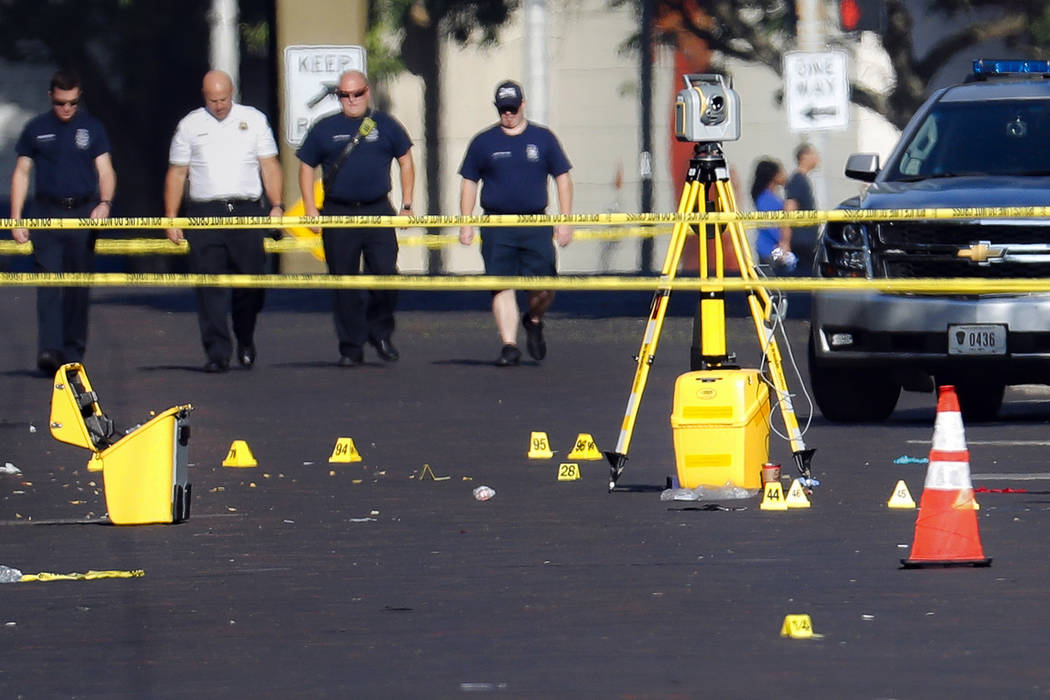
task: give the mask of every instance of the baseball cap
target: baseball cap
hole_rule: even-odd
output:
[[[513,81],[508,80],[499,84],[496,89],[494,102],[497,110],[502,111],[508,108],[519,109],[524,97],[522,89],[520,85]]]

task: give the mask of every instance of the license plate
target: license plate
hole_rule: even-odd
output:
[[[1007,351],[1007,325],[989,324],[976,324],[974,325],[949,325],[948,330],[948,354],[953,355],[1005,355]]]

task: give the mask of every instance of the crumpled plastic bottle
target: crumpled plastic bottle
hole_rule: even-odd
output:
[[[794,272],[797,266],[798,258],[794,253],[789,251],[785,252],[782,248],[776,247],[771,252],[771,258],[775,266],[788,273]]]
[[[21,581],[23,574],[20,570],[4,565],[0,565],[0,583],[8,583]]]
[[[475,499],[481,501],[485,501],[490,499],[496,494],[495,490],[488,486],[482,485],[474,489],[473,492]]]
[[[691,489],[681,487],[663,490],[660,496],[661,501],[733,500],[750,498],[758,495],[759,490],[753,489],[748,489],[728,483],[724,486],[720,487],[701,485]]]

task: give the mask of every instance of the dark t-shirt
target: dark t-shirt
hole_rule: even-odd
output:
[[[803,173],[795,171],[788,180],[784,187],[785,199],[792,199],[796,201],[799,210],[816,210],[815,199],[810,181]],[[795,226],[792,232],[792,245],[810,247],[815,243],[817,235],[817,226]],[[809,260],[803,261],[808,264]]]
[[[481,206],[487,213],[525,214],[544,213],[548,202],[547,176],[556,177],[569,171],[572,167],[556,137],[548,128],[529,123],[521,134],[508,136],[498,124],[478,133],[469,145],[459,172],[465,179],[482,183],[480,199]]]
[[[403,126],[397,120],[384,113],[373,110],[370,115],[376,124],[375,128],[362,139],[341,165],[329,196],[346,201],[370,202],[386,197],[392,186],[390,173],[392,160],[404,156],[412,146],[412,142]],[[329,169],[340,156],[348,143],[358,132],[363,118],[350,118],[340,112],[320,120],[311,128],[297,152],[297,157],[311,168],[321,165],[326,175]]]
[[[785,198],[797,200],[799,210],[816,210],[815,200],[810,182],[804,174],[796,171],[788,180],[784,188]]]
[[[61,198],[71,197],[78,198],[93,196],[97,192],[98,172],[94,162],[97,157],[110,152],[110,143],[102,123],[80,107],[69,122],[63,122],[50,110],[31,119],[24,128],[15,146],[17,156],[31,158],[34,163],[37,196]]]

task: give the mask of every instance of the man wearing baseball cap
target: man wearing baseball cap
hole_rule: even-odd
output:
[[[573,184],[569,172],[572,167],[555,135],[546,127],[530,123],[525,118],[526,101],[521,85],[507,79],[497,86],[494,97],[499,122],[475,135],[468,147],[459,172],[462,176],[460,209],[463,216],[473,214],[480,184],[480,202],[485,214],[545,215],[548,203],[548,176],[555,180],[560,213],[567,216],[572,210]],[[486,227],[482,232],[481,251],[487,274],[498,276],[553,276],[557,274],[554,240],[563,248],[572,241],[572,228],[567,225],[532,227]],[[542,317],[554,300],[554,291],[528,291],[528,309],[520,317],[515,289],[493,290],[492,309],[502,344],[497,366],[513,366],[519,364],[521,353],[517,346],[518,322],[525,328],[528,353],[539,362],[546,354]],[[475,234],[474,226],[462,226],[459,240],[464,245],[471,245]]]

